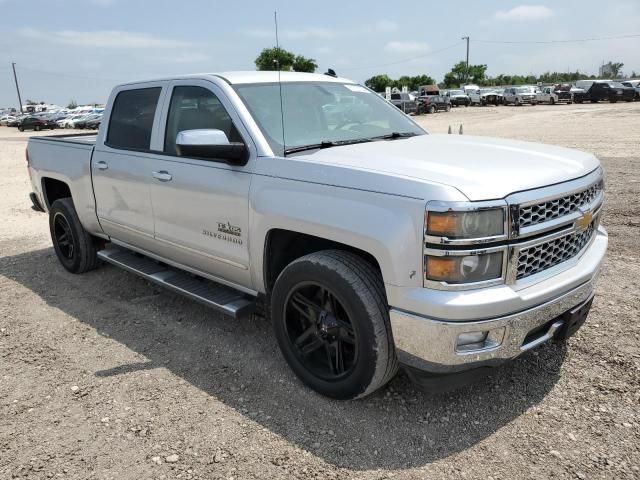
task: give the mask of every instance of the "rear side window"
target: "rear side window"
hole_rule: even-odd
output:
[[[153,123],[161,87],[127,90],[119,93],[116,97],[111,113],[106,145],[116,148],[139,150],[149,150],[151,139]]]

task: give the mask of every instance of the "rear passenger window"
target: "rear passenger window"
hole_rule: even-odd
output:
[[[243,141],[235,127],[230,116],[216,95],[208,89],[196,86],[176,86],[173,91],[167,119],[164,148],[165,153],[172,155],[177,155],[176,146],[176,138],[179,132],[198,129],[215,129],[223,131],[230,142],[239,142]]]
[[[141,89],[127,90],[120,92],[116,97],[111,113],[106,145],[116,148],[140,150],[149,150],[155,113],[158,100],[162,87],[154,87]]]

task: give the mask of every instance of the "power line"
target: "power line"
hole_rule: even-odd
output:
[[[548,40],[516,41],[494,40],[482,40],[474,39],[474,42],[482,43],[501,44],[555,44],[578,43],[596,41],[635,38],[640,37],[640,34],[629,34],[625,35],[602,37],[596,37],[580,39],[566,40]]]
[[[64,72],[57,72],[45,71],[37,69],[33,69],[29,67],[21,67],[23,70],[44,75],[49,75],[59,77],[64,77],[68,78],[84,80],[117,82],[121,81],[115,79],[103,77],[90,77],[78,75],[71,74]]]
[[[430,52],[426,54],[415,56],[392,62],[371,66],[365,66],[346,68],[340,70],[342,71],[349,71],[356,70],[369,69],[380,68],[398,64],[422,58],[428,57],[441,52],[454,48],[460,45],[465,42],[458,42],[454,44],[437,50],[435,50]]]

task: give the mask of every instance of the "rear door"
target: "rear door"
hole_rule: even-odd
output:
[[[171,82],[164,104],[159,136],[154,149],[160,152],[151,156],[146,177],[151,179],[150,189],[155,221],[155,233],[156,247],[160,255],[224,281],[243,286],[250,286],[248,241],[249,237],[248,204],[251,174],[257,153],[249,135],[221,87],[210,81],[189,79]],[[243,141],[252,153],[246,166],[233,166],[220,159],[203,159],[178,156],[175,143],[178,132],[196,129],[218,129],[223,131],[230,141]]]
[[[104,232],[118,240],[150,251],[153,246],[154,223],[149,190],[150,175],[149,156],[154,128],[158,120],[159,105],[163,89],[162,82],[150,83],[124,87],[113,93],[109,103],[111,111],[104,113],[109,121],[100,132],[92,160],[92,174],[96,203],[97,216]]]

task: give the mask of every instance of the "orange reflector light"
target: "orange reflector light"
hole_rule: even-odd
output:
[[[427,218],[427,231],[429,235],[446,236],[454,236],[459,230],[460,216],[451,212],[442,213],[444,212],[429,212]]]
[[[428,279],[438,281],[448,281],[457,280],[458,275],[456,275],[458,262],[456,258],[446,257],[440,257],[426,256],[426,270]]]

